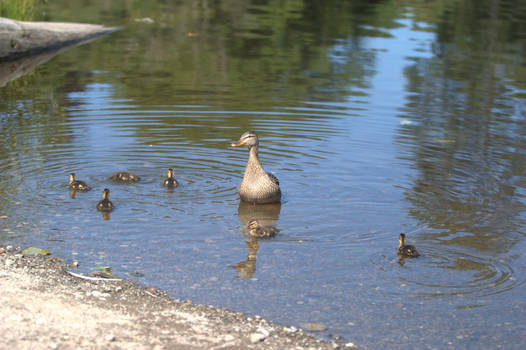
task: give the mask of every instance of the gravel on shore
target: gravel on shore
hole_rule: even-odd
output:
[[[72,276],[65,271],[72,270],[60,257],[23,256],[20,250],[9,247],[0,247],[0,322],[1,348],[12,349],[298,349],[358,349],[351,343],[343,344],[336,341],[323,341],[292,326],[287,327],[274,324],[257,316],[249,317],[241,313],[174,299],[159,289],[145,287],[129,280],[109,281],[100,280],[91,281]]]

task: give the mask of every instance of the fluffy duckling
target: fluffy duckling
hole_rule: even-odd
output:
[[[110,181],[111,180],[118,182],[128,182],[126,183],[136,182],[140,180],[140,177],[135,174],[128,172],[117,172],[110,177]]]
[[[402,257],[409,258],[415,258],[419,256],[420,255],[415,246],[411,245],[406,245],[406,235],[402,233],[399,236],[399,242],[398,255]]]
[[[98,202],[97,206],[97,210],[104,212],[109,212],[113,210],[114,206],[114,204],[109,200],[109,196],[110,190],[106,188],[103,192],[102,195],[102,200]]]
[[[174,170],[171,168],[169,168],[167,172],[167,177],[163,182],[163,186],[168,187],[176,187],[178,186],[178,182],[177,181],[174,177]]]
[[[257,220],[251,220],[247,225],[247,234],[254,237],[265,238],[270,238],[276,236],[279,231],[278,229],[273,226],[261,226]]]
[[[69,176],[69,188],[76,191],[85,192],[90,190],[91,188],[83,181],[77,180],[75,179],[75,175],[74,173],[70,173]]]

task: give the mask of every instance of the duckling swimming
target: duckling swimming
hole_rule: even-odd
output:
[[[89,191],[91,188],[83,181],[77,180],[75,179],[75,175],[74,173],[70,173],[69,176],[69,185],[70,189],[77,191],[84,192]]]
[[[246,202],[257,204],[273,203],[280,202],[281,198],[281,192],[278,179],[272,174],[265,172],[258,156],[258,151],[259,139],[255,132],[251,131],[244,132],[237,143],[232,143],[233,147],[245,145],[249,148],[249,156],[243,179],[239,187],[239,194],[241,199]]]
[[[178,186],[178,182],[177,181],[174,177],[174,170],[171,168],[169,168],[167,172],[167,177],[163,182],[163,186],[168,187],[176,187]]]
[[[110,201],[108,197],[109,197],[110,190],[106,188],[104,190],[102,194],[102,200],[98,202],[97,206],[97,210],[104,212],[109,212],[113,210],[114,206],[114,204]]]
[[[257,220],[252,220],[248,222],[247,227],[247,234],[250,236],[262,238],[270,238],[276,236],[279,231],[278,229],[273,226],[261,226]]]
[[[110,181],[111,180],[118,182],[128,182],[126,183],[136,182],[140,180],[140,177],[132,173],[128,172],[117,172],[110,177]]]
[[[415,246],[411,245],[406,245],[406,235],[402,233],[399,236],[399,243],[398,254],[400,257],[409,258],[415,258],[419,256],[420,255]]]

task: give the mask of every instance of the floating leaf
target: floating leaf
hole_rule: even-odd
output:
[[[103,278],[110,279],[120,279],[120,277],[115,275],[110,272],[110,270],[100,270],[98,271],[90,272],[88,276],[93,277]]]
[[[22,251],[22,254],[25,256],[34,256],[39,255],[44,256],[51,255],[51,252],[45,250],[40,248],[34,247],[28,247]]]
[[[95,270],[99,270],[104,271],[111,272],[111,267],[109,266],[99,266],[94,268]]]

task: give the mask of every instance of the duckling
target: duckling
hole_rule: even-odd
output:
[[[110,177],[111,180],[118,182],[128,182],[126,183],[136,182],[140,180],[140,177],[132,173],[128,172],[117,172]]]
[[[74,173],[70,173],[69,176],[69,185],[70,189],[77,191],[84,192],[89,191],[91,188],[83,181],[77,180],[75,179],[75,175]]]
[[[174,170],[171,168],[169,168],[167,172],[167,177],[163,182],[163,186],[168,187],[176,187],[178,186],[178,182],[177,181],[174,177]]]
[[[281,194],[280,185],[277,177],[272,174],[265,172],[261,163],[258,155],[259,139],[256,133],[252,131],[247,131],[241,135],[238,142],[232,144],[233,148],[244,145],[249,147],[249,156],[243,179],[238,189],[241,200],[255,204],[277,203],[281,201]]]
[[[402,233],[399,236],[399,243],[398,254],[400,257],[409,258],[415,258],[419,256],[420,255],[415,246],[411,245],[406,245],[406,235]]]
[[[261,226],[257,220],[251,220],[247,225],[247,234],[254,237],[266,238],[270,238],[276,236],[279,231],[278,229],[273,226]]]
[[[106,189],[103,190],[102,196],[102,200],[98,202],[97,206],[97,210],[104,212],[109,212],[113,210],[114,206],[114,204],[110,201],[108,197],[109,197],[110,190],[106,188]]]

